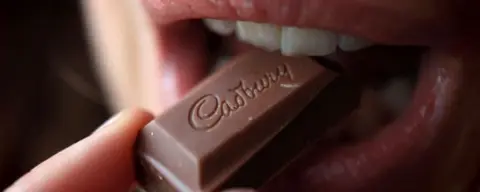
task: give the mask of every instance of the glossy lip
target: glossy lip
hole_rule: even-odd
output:
[[[344,34],[349,34],[365,38],[381,44],[416,45],[433,45],[445,41],[452,36],[455,23],[456,5],[445,0],[425,0],[421,1],[411,0],[400,1],[394,0],[274,0],[268,0],[142,0],[156,22],[161,25],[187,19],[212,18],[231,20],[244,20],[294,26],[325,29]]]

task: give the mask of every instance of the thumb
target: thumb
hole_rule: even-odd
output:
[[[137,134],[140,129],[153,118],[150,114],[142,110],[136,109],[124,111],[105,123],[104,125],[91,135],[67,148],[48,159],[33,169],[21,178],[8,189],[7,192],[20,191],[69,191],[73,192],[78,191],[127,191],[134,180],[133,161],[133,146]]]

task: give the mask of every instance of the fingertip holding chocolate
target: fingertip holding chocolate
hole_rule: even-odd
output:
[[[94,131],[92,135],[100,134],[105,133],[124,133],[126,130],[128,134],[130,130],[131,131],[138,131],[148,122],[153,119],[153,115],[148,111],[142,108],[131,108],[125,109],[115,115],[103,123],[99,128]],[[134,129],[138,127],[140,129]]]
[[[153,117],[150,113],[142,109],[136,108],[126,109],[110,119],[91,135],[63,150],[46,160],[22,177],[9,188],[6,190],[7,192],[20,191],[124,191],[129,189],[134,180],[133,162],[132,158],[133,154],[133,147],[138,131],[150,121]]]

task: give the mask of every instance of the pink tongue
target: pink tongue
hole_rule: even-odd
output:
[[[159,66],[154,68],[154,72],[150,71],[153,68],[144,68],[146,74],[154,74],[150,76],[143,77],[143,84],[148,86],[146,95],[149,105],[158,113],[164,110],[173,104],[179,99],[207,74],[207,68],[206,41],[205,34],[202,27],[197,26],[197,23],[185,21],[157,27],[159,55],[158,53]]]

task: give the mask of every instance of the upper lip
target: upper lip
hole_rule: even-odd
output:
[[[153,17],[158,24],[166,24],[187,19],[212,18],[230,20],[244,20],[282,25],[324,29],[365,38],[377,43],[403,45],[432,45],[449,39],[452,35],[454,27],[454,16],[456,8],[450,1],[426,0],[419,1],[415,0],[295,0],[278,0],[273,2],[264,0],[158,0],[142,0]]]

